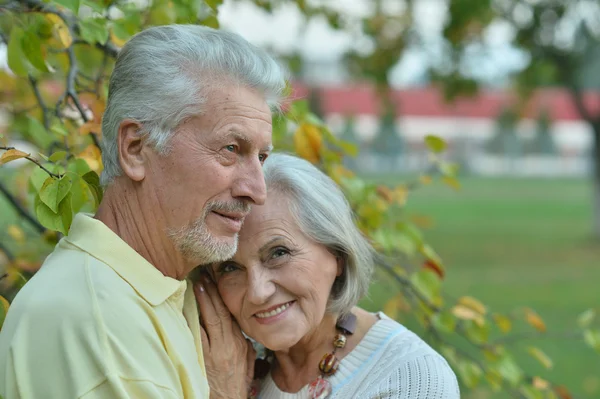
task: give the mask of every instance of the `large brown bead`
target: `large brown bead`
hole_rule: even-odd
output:
[[[339,361],[333,353],[328,353],[324,355],[319,364],[319,368],[321,372],[322,372],[326,375],[330,375],[334,374],[337,370],[339,366]]]
[[[344,348],[346,344],[346,336],[343,334],[337,334],[334,339],[333,344],[336,348]]]

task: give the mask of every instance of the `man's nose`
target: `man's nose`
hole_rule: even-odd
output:
[[[267,194],[267,190],[263,172],[262,165],[258,159],[246,163],[241,168],[240,172],[241,176],[237,179],[233,189],[232,195],[237,198],[239,198],[257,205],[261,205],[265,203]]]

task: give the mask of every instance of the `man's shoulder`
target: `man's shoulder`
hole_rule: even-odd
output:
[[[131,286],[120,277],[110,266],[82,251],[61,243],[47,258],[40,269],[21,289],[11,304],[3,329],[10,329],[11,323],[15,329],[18,324],[25,324],[48,330],[59,329],[63,331],[71,329],[80,329],[87,324],[92,325],[98,322],[98,318],[111,309],[118,309],[117,314],[129,313],[131,317],[124,317],[119,321],[125,323],[133,317],[140,305],[139,298]]]

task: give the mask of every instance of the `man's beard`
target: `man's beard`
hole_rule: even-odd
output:
[[[237,250],[238,237],[238,233],[235,234],[232,241],[213,236],[208,229],[206,223],[206,219],[209,214],[214,211],[227,213],[230,212],[240,212],[246,214],[250,211],[250,203],[239,201],[232,202],[214,201],[206,205],[202,216],[194,222],[177,230],[171,230],[167,233],[174,243],[176,247],[185,259],[198,265],[224,261],[232,258]]]

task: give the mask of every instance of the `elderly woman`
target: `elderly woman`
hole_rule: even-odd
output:
[[[373,314],[355,306],[367,292],[373,267],[373,249],[354,224],[351,210],[342,192],[332,180],[307,161],[289,155],[275,154],[268,158],[264,166],[268,195],[265,205],[253,207],[240,232],[237,252],[231,260],[209,266],[216,287],[208,281],[198,294],[201,309],[206,309],[206,293],[214,304],[220,303],[218,293],[244,333],[268,349],[270,368],[263,378],[255,381],[251,395],[263,398],[366,398],[449,399],[460,398],[456,377],[445,360],[419,337],[382,313]]]

